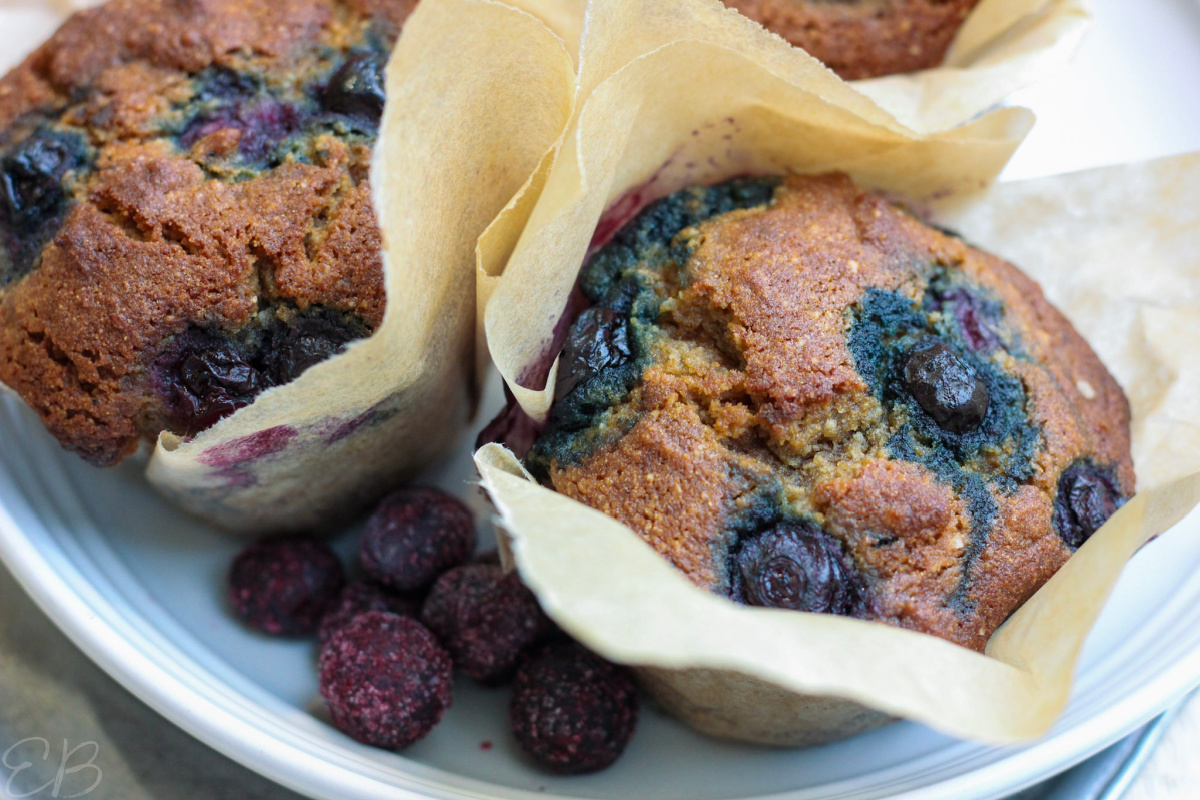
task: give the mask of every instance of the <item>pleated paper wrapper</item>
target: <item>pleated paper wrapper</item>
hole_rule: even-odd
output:
[[[1030,182],[990,186],[1029,120],[1019,108],[994,112],[949,132],[922,136],[902,126],[820,67],[803,64],[776,40],[716,9],[682,20],[670,4],[627,3],[653,15],[592,15],[582,41],[579,88],[570,128],[533,179],[541,194],[523,199],[507,213],[529,218],[515,247],[481,242],[482,327],[495,362],[526,413],[542,419],[551,402],[555,368],[547,368],[561,343],[567,299],[598,228],[615,229],[649,201],[683,187],[745,174],[847,172],[857,183],[905,201],[1029,272],[1086,337],[1130,396],[1140,492],[992,637],[985,656],[926,635],[850,618],[744,607],[697,588],[627,527],[528,480],[517,460],[499,445],[488,445],[475,456],[509,555],[551,616],[570,634],[608,658],[632,666],[661,705],[700,730],[722,737],[780,745],[804,745],[843,737],[903,716],[954,735],[1003,744],[1045,732],[1066,702],[1080,649],[1125,563],[1145,541],[1179,521],[1199,500],[1200,428],[1200,354],[1191,345],[1200,329],[1200,157],[1193,156]]]
[[[254,532],[305,527],[355,510],[452,450],[459,442],[476,402],[474,250],[478,236],[527,180],[567,122],[573,67],[563,44],[545,25],[525,12],[487,0],[425,0],[410,17],[387,68],[387,106],[372,170],[376,209],[385,238],[386,316],[375,334],[309,370],[292,383],[265,392],[255,402],[187,442],[169,433],[161,434],[146,473],[157,489],[193,512],[229,528]]]

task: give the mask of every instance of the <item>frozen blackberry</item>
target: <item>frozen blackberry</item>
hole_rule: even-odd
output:
[[[450,652],[458,669],[485,685],[494,686],[508,682],[521,659],[531,648],[552,636],[557,629],[541,609],[535,597],[520,581],[516,573],[505,574],[499,565],[482,563],[469,565],[448,571],[434,584],[421,610],[421,620],[435,633]]]
[[[639,697],[635,683],[627,671],[605,660],[575,643],[562,642],[550,645],[518,670],[510,707],[511,730],[521,747],[539,764],[555,772],[569,774],[594,772],[608,767],[621,755],[635,732],[639,710]]]
[[[414,601],[394,594],[374,584],[364,581],[355,581],[345,586],[336,601],[325,614],[320,623],[319,632],[319,641],[324,645],[336,631],[361,614],[373,611],[388,612],[415,618],[419,609]]]
[[[452,702],[452,665],[450,657],[426,628],[410,617],[385,612],[373,611],[358,616],[332,634],[322,649],[320,659],[320,691],[334,723],[339,729],[360,742],[391,750],[402,749],[424,738],[442,718]]]
[[[344,570],[338,558],[326,543],[302,536],[280,536],[261,540],[245,548],[233,561],[229,578],[231,603],[236,613],[246,624],[265,633],[278,636],[299,636],[314,632],[329,608],[335,603],[344,584]]]
[[[413,592],[425,589],[442,573],[467,561],[475,546],[475,528],[473,516],[468,508],[451,495],[429,486],[396,491],[382,501],[368,523],[362,538],[360,551],[363,567],[373,581],[397,591]]]

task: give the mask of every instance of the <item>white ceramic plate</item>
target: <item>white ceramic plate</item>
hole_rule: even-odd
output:
[[[865,800],[884,797],[999,798],[1080,761],[1158,713],[1200,681],[1200,515],[1194,515],[1135,556],[1086,647],[1072,703],[1050,735],[1025,747],[997,749],[949,739],[919,725],[901,722],[842,743],[805,750],[769,750],[715,742],[647,710],[631,748],[615,767],[596,776],[552,779],[522,762],[506,731],[506,693],[458,682],[454,709],[429,738],[399,756],[358,745],[319,720],[313,645],[269,640],[246,631],[231,619],[223,604],[222,578],[239,543],[180,515],[148,489],[136,464],[99,472],[62,453],[24,408],[6,397],[0,400],[0,556],[46,613],[94,660],[143,700],[193,735],[250,768],[314,798],[346,800],[389,798],[640,798],[644,800],[751,798]],[[1006,174],[1023,177],[1200,148],[1200,8],[1191,0],[1098,0],[1099,25],[1074,68],[1019,98],[1044,118]],[[0,0],[0,40],[17,33],[27,43],[48,32],[37,3]],[[429,477],[483,507],[467,485],[472,476],[465,450],[456,461]],[[352,549],[353,530],[339,541]]]

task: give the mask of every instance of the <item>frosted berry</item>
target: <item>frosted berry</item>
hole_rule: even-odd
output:
[[[515,738],[526,753],[546,769],[565,774],[578,774],[598,771],[609,766],[619,758],[635,732],[639,711],[639,698],[636,686],[628,671],[605,660],[575,643],[552,643],[517,671],[510,708],[510,725]]]
[[[451,705],[453,697],[451,659],[429,631],[413,618],[384,612],[374,611],[359,615],[334,633],[321,650],[319,686],[332,720],[339,729],[360,742],[391,750],[403,749],[424,738],[437,724]]]
[[[233,609],[246,624],[265,633],[280,636],[297,636],[315,632],[323,617],[336,601],[344,584],[344,571],[339,559],[326,543],[300,536],[279,536],[261,540],[245,548],[233,561],[229,577],[229,595]]]
[[[395,591],[412,592],[424,590],[445,571],[466,562],[475,547],[475,524],[471,511],[455,497],[428,486],[399,490],[383,500],[369,520],[361,541],[360,552],[363,567],[372,580]]]
[[[458,669],[485,685],[499,685],[509,680],[523,657],[534,647],[555,634],[557,628],[542,610],[533,594],[520,581],[516,573],[505,574],[499,565],[486,563],[476,563],[448,571],[434,584],[422,608],[421,619],[438,637],[450,652]]]

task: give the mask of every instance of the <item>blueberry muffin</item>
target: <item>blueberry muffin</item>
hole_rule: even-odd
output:
[[[999,624],[1038,589],[1134,490],[1127,400],[1088,345],[1023,273],[838,175],[743,180],[681,191],[651,205],[586,263],[578,285],[591,303],[566,334],[550,416],[526,457],[527,467],[543,483],[625,523],[700,586],[750,605],[847,615],[926,632],[980,651]]]
[[[914,71],[939,66],[956,33],[979,0],[724,0],[726,5],[737,10],[817,58],[844,79],[853,80]]]
[[[114,0],[102,7],[75,15],[46,43],[0,82],[0,381],[20,393],[64,446],[97,465],[112,465],[163,430],[191,436],[376,329],[385,311],[380,235],[371,202],[368,169],[384,102],[382,67],[414,0]]]

